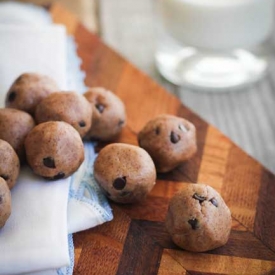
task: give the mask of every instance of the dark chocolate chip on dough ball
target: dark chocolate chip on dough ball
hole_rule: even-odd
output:
[[[231,228],[231,212],[218,192],[208,185],[200,184],[186,184],[179,192],[174,195],[169,204],[169,207],[165,222],[166,227],[172,238],[175,244],[186,250],[196,252],[202,252],[214,249],[225,244],[228,240]]]
[[[97,87],[95,88],[90,88],[84,95],[90,103],[93,109],[92,127],[85,137],[88,139],[106,141],[110,141],[115,139],[119,135],[126,123],[126,117],[125,108],[124,104],[118,96],[102,87]]]
[[[193,156],[197,152],[196,137],[196,130],[194,125],[187,120],[179,117],[163,114],[149,121],[138,134],[138,140],[140,147],[144,148],[151,156],[156,166],[157,172],[166,172],[170,171]]]
[[[31,115],[23,111],[15,109],[7,108],[2,108],[0,111],[0,139],[7,141],[13,148],[21,161],[24,161],[25,157],[24,141],[27,135],[32,129],[36,125]]]
[[[136,146],[118,143],[113,143],[103,148],[100,152],[94,164],[94,176],[97,182],[101,187],[108,198],[119,203],[134,203],[143,200],[151,190],[155,184],[156,180],[156,172],[154,164],[151,158],[145,150]]]
[[[0,157],[1,155],[0,162],[0,177],[4,179],[9,187],[11,189],[15,184],[19,174],[20,166],[20,162],[18,157],[14,150],[9,143],[5,141],[0,139]]]
[[[43,122],[52,121],[62,121],[66,122],[74,127],[79,133],[83,137],[87,133],[91,126],[92,120],[92,109],[89,102],[87,101],[85,97],[81,95],[74,92],[57,92],[51,94],[46,98],[42,100],[36,109],[35,115],[35,119],[38,124]]]
[[[0,228],[2,228],[5,224],[9,217],[11,213],[11,195],[10,190],[6,182],[3,178],[0,177]]]
[[[27,160],[34,173],[35,173],[48,179],[55,180],[67,177],[77,170],[83,161],[84,159],[84,148],[83,143],[79,134],[72,126],[64,122],[51,121],[39,124],[29,133],[25,141],[26,153]]]
[[[5,105],[7,107],[13,108],[25,111],[33,115],[35,111],[36,106],[42,99],[46,97],[51,93],[59,90],[58,86],[54,80],[48,76],[35,73],[24,73],[17,78],[12,85],[9,90],[6,96]]]

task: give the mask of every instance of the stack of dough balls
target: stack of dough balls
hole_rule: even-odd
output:
[[[26,161],[34,173],[49,180],[56,180],[68,177],[76,171],[84,160],[84,147],[82,138],[109,141],[117,137],[125,124],[126,118],[124,104],[117,96],[101,87],[91,88],[86,92],[84,96],[74,92],[61,91],[56,82],[48,76],[35,73],[23,73],[12,84],[6,95],[5,108],[0,108],[0,151],[1,155],[0,166],[0,227],[3,227],[11,212],[11,202],[10,189],[15,185],[19,172],[20,164]]]

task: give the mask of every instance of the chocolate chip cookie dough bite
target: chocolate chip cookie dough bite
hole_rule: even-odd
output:
[[[51,180],[55,180],[68,177],[79,168],[84,159],[84,148],[83,143],[79,134],[72,126],[64,122],[58,121],[50,121],[38,125],[27,135],[25,142],[27,162],[35,174]]]
[[[162,173],[170,171],[185,161],[191,158],[197,152],[196,137],[196,131],[195,127],[192,123],[185,119],[171,115],[163,114],[149,121],[138,134],[138,140],[139,146],[146,150],[152,158],[156,166],[157,171]]]
[[[208,185],[200,184],[186,184],[179,192],[174,195],[169,204],[169,207],[165,222],[166,227],[176,245],[186,250],[196,252],[202,252],[214,249],[225,244],[228,240],[231,228],[231,212],[218,192]]]
[[[2,108],[0,111],[0,139],[7,141],[13,148],[17,154],[22,163],[25,159],[25,154],[24,141],[27,135],[32,129],[36,125],[31,115],[23,111],[15,109],[7,108]]]
[[[10,190],[6,182],[3,178],[0,177],[0,228],[2,228],[5,224],[9,217],[11,213],[11,195]]]
[[[119,135],[126,123],[126,115],[125,108],[124,104],[118,96],[102,87],[96,87],[94,88],[90,88],[84,95],[91,105],[93,110],[92,126],[90,130],[87,134],[85,138],[88,139],[106,141],[111,141],[115,139]]]
[[[17,78],[11,86],[6,96],[5,102],[5,106],[11,108],[19,109],[34,115],[35,109],[37,105],[42,99],[46,97],[51,93],[59,90],[57,83],[51,78],[45,75],[34,73],[24,73]]]
[[[18,157],[14,150],[9,143],[5,141],[0,139],[0,157],[1,155],[0,162],[0,177],[4,179],[6,182],[10,190],[13,186],[14,186],[18,177],[20,168],[20,162]]]
[[[125,204],[138,202],[144,200],[155,184],[156,180],[156,172],[154,164],[151,158],[146,151],[139,147],[127,144],[117,143],[109,144],[101,150],[94,164],[94,176],[97,182],[107,197],[116,202]]]
[[[56,92],[51,94],[46,98],[42,100],[36,109],[35,115],[35,119],[38,124],[43,122],[52,121],[62,121],[66,122],[74,127],[79,133],[81,137],[84,137],[85,135],[91,127],[92,119],[92,109],[89,103],[85,97],[81,95],[74,92]]]

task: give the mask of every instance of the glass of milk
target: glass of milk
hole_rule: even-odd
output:
[[[270,38],[273,28],[274,0],[158,0],[158,15],[160,22],[160,37],[155,57],[157,66],[162,75],[174,84],[183,85],[202,90],[221,91],[240,87],[259,80],[268,69]]]

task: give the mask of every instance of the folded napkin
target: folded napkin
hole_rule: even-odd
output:
[[[63,234],[67,231],[67,203],[70,184],[70,178],[53,182],[48,182],[37,177],[26,167],[21,170],[19,179],[12,191],[12,213],[6,224],[0,231],[0,266],[1,274],[19,274],[33,271],[59,267],[69,265],[68,243],[67,234]]]
[[[40,26],[44,25],[48,25],[52,23],[52,20],[48,13],[42,8],[38,6],[31,4],[23,4],[25,3],[6,1],[8,2],[1,2],[0,5],[0,23],[6,24],[25,25],[36,25]]]
[[[48,182],[38,177],[34,176],[28,168],[22,169],[17,184],[12,191],[12,214],[4,228],[0,230],[0,275],[17,274],[46,275],[55,275],[72,274],[74,257],[72,235],[67,233],[72,233],[87,229],[112,219],[112,213],[106,199],[93,179],[92,169],[95,156],[93,144],[86,143],[85,148],[85,160],[76,173],[70,178],[54,182]],[[20,74],[27,71],[36,72],[49,75],[57,81],[61,89],[75,90],[83,93],[86,88],[83,81],[85,75],[80,69],[80,61],[76,53],[76,45],[72,37],[66,37],[64,27],[52,24],[49,14],[44,9],[29,5],[18,4],[19,3],[0,3],[0,107],[2,107],[7,89],[13,80]]]

